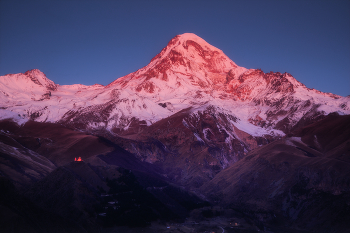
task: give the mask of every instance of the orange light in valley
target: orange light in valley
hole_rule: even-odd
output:
[[[75,156],[75,160],[73,161],[84,161],[80,158],[82,157],[78,157],[78,160]]]

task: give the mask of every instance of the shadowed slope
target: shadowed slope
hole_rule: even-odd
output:
[[[200,189],[206,193],[215,201],[229,206],[251,215],[263,224],[288,225],[298,228],[305,229],[319,230],[323,232],[341,231],[349,228],[350,208],[349,204],[350,196],[350,140],[349,136],[350,116],[340,116],[336,114],[330,114],[325,119],[304,128],[294,134],[254,150],[247,154],[247,156],[219,174],[212,180]]]
[[[99,137],[94,136],[81,132],[70,129],[58,124],[29,121],[20,127],[18,125],[5,120],[6,121],[0,122],[0,127],[4,129],[8,129],[8,133],[7,136],[12,138],[13,142],[46,157],[58,166],[74,161],[74,158],[82,157],[83,161],[93,156],[109,152],[113,150],[113,146],[111,146],[102,141]],[[10,128],[9,124],[13,125]]]

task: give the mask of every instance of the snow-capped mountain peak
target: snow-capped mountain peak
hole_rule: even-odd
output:
[[[220,50],[211,45],[196,35],[188,33],[174,37],[162,51],[152,59],[149,65],[133,73],[118,79],[109,85],[120,85],[124,88],[129,87],[138,92],[143,91],[152,95],[162,94],[160,92],[164,91],[168,94],[175,91],[180,92],[187,92],[195,90],[199,88],[204,89],[213,89],[216,84],[224,84],[227,80],[227,75],[238,76],[248,70],[238,66],[232,61]]]
[[[10,97],[8,101],[15,100],[23,100],[28,98],[32,100],[38,100],[46,98],[50,95],[51,91],[57,90],[57,85],[52,81],[47,78],[46,75],[39,70],[35,69],[23,73],[17,74],[11,74],[0,77],[0,86],[1,94],[0,98],[4,101],[6,101],[4,98]]]
[[[22,74],[7,75],[0,77],[1,118],[8,118],[13,116],[41,121],[59,122],[86,129],[96,128],[105,129],[113,133],[148,126],[185,109],[193,109],[187,114],[196,114],[210,108],[217,109],[215,114],[220,114],[237,119],[234,124],[238,129],[253,135],[275,134],[282,131],[287,132],[301,121],[306,121],[320,117],[332,112],[338,112],[342,114],[350,114],[350,99],[309,89],[289,74],[275,72],[265,73],[258,69],[248,69],[238,66],[232,61],[219,49],[211,45],[201,38],[190,32],[174,37],[162,51],[152,59],[148,65],[126,76],[119,78],[107,86],[96,85],[92,86],[76,85],[59,86],[50,80],[39,70],[32,70]]]
[[[24,75],[30,78],[35,84],[40,85],[45,87],[49,90],[51,90],[53,91],[57,89],[57,85],[54,82],[47,78],[45,74],[39,70],[37,69],[33,69],[24,73]]]

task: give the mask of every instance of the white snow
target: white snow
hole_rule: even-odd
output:
[[[261,136],[266,134],[284,136],[283,132],[273,128],[276,123],[286,117],[292,122],[296,123],[314,106],[319,105],[317,111],[327,114],[335,111],[341,114],[350,114],[350,98],[342,97],[309,89],[288,74],[284,76],[289,82],[282,85],[292,85],[294,92],[285,93],[277,91],[253,69],[248,69],[238,66],[221,51],[194,34],[186,33],[174,38],[174,44],[167,46],[164,51],[149,64],[135,72],[118,79],[107,86],[97,85],[87,86],[79,84],[69,85],[58,85],[54,83],[38,70],[32,70],[25,74],[13,74],[0,77],[0,119],[11,118],[23,125],[33,114],[40,115],[36,121],[58,122],[70,111],[81,114],[92,112],[97,118],[88,124],[90,128],[103,127],[110,129],[119,126],[125,129],[129,128],[133,119],[143,120],[149,125],[187,108],[191,108],[190,112],[195,115],[199,112],[214,106],[216,114],[221,113],[233,116],[238,120],[230,120],[231,124],[239,129],[253,136]],[[170,66],[164,71],[168,79],[163,80],[163,73],[159,72],[153,77],[146,76],[150,70],[155,68],[166,60],[171,51],[175,51],[182,56],[185,64],[169,62]],[[203,58],[194,46],[187,46],[188,41],[193,41],[200,45],[202,49],[209,53]],[[270,121],[270,126],[261,127],[253,124],[248,120],[258,118],[264,121]],[[268,113],[277,111],[282,108],[286,113],[270,117]],[[226,77],[229,71],[235,78],[226,84]],[[266,103],[279,101],[284,100],[279,107]],[[243,83],[237,78],[244,73],[245,79]],[[167,103],[167,108],[160,107],[158,103]],[[146,89],[147,85],[153,87],[153,92]],[[208,68],[208,58],[214,72]],[[234,87],[234,91],[226,91]],[[110,109],[102,113],[103,109]],[[254,100],[261,103],[257,105]]]

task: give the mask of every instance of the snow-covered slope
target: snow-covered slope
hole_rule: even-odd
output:
[[[12,118],[21,124],[29,119],[45,122],[58,122],[71,125],[81,129],[106,129],[110,132],[117,134],[128,130],[132,127],[145,127],[174,114],[184,109],[191,108],[190,115],[205,111],[208,107],[216,109],[216,112],[232,116],[238,120],[231,124],[252,136],[275,135],[282,135],[301,121],[325,115],[331,112],[338,112],[342,114],[350,114],[350,101],[348,97],[342,97],[309,89],[293,78],[290,74],[270,73],[265,74],[260,70],[239,67],[222,52],[194,34],[187,33],[175,37],[169,43],[158,55],[151,60],[150,64],[133,73],[118,79],[106,86],[99,85],[89,86],[80,85],[61,86],[54,83],[38,70],[32,70],[22,74],[11,74],[0,77],[0,119]]]

